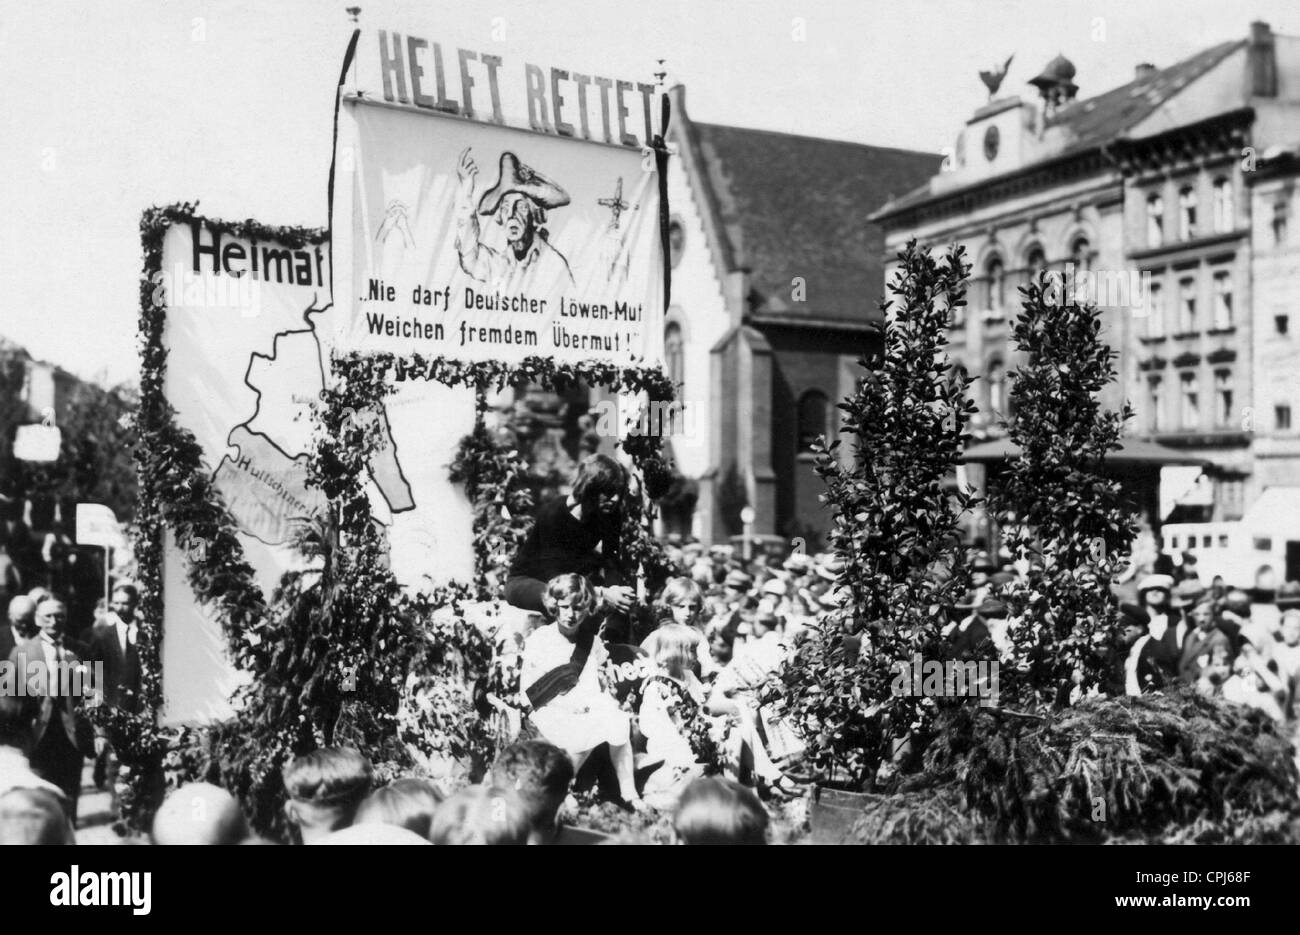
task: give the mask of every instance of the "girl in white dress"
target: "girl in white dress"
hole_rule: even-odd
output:
[[[602,687],[598,673],[609,655],[596,631],[597,596],[585,576],[566,574],[550,579],[541,599],[549,622],[533,631],[527,638],[523,649],[520,682],[532,708],[530,719],[544,739],[568,752],[577,771],[593,750],[601,744],[608,743],[622,798],[638,811],[645,806],[635,789],[629,717]]]
[[[667,581],[657,601],[661,609],[660,627],[673,623],[688,627],[692,633],[697,664],[695,668],[699,677],[706,682],[712,679],[718,668],[710,652],[702,623],[703,612],[705,604],[703,592],[694,581],[686,577],[677,577]],[[656,656],[659,629],[649,634],[640,646],[652,660]]]
[[[733,704],[728,711],[720,711],[694,673],[695,653],[694,633],[689,627],[674,623],[660,627],[655,645],[656,674],[645,683],[639,715],[639,729],[646,739],[646,761],[663,763],[646,781],[645,796],[654,805],[674,801],[685,783],[704,774],[722,771],[734,778],[747,770],[776,796],[789,796],[798,791],[769,758],[750,708]]]

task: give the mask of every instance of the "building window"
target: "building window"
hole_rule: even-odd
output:
[[[1276,334],[1280,335],[1287,335],[1289,326],[1289,317],[1285,314],[1279,314],[1274,316]]]
[[[1160,283],[1154,281],[1149,288],[1147,315],[1147,336],[1151,338],[1162,338],[1165,334],[1164,320],[1165,314],[1163,289]]]
[[[1074,242],[1072,250],[1072,261],[1074,265],[1076,273],[1088,271],[1091,269],[1091,258],[1090,243],[1087,238],[1081,237]]]
[[[964,303],[956,306],[949,306],[947,310],[949,314],[949,323],[950,327],[955,329],[964,328],[966,321],[966,316],[965,314],[966,306]],[[936,303],[943,303],[943,297],[941,296],[935,296]]]
[[[1217,370],[1214,375],[1216,424],[1220,427],[1225,427],[1233,424],[1233,392],[1232,377],[1230,371],[1224,370]]]
[[[1291,429],[1291,408],[1289,404],[1278,404],[1274,406],[1275,418],[1275,429],[1278,431],[1287,431]]]
[[[1184,334],[1194,333],[1196,329],[1196,304],[1195,283],[1194,279],[1188,278],[1180,281],[1179,290],[1178,325],[1178,334]]]
[[[1180,377],[1181,405],[1180,414],[1180,425],[1182,429],[1188,430],[1200,428],[1199,390],[1197,376],[1192,373],[1182,373]]]
[[[1216,272],[1213,279],[1214,287],[1214,328],[1220,330],[1231,328],[1233,324],[1233,301],[1231,275],[1228,271]]]
[[[685,238],[684,227],[680,219],[674,218],[670,221],[668,233],[670,267],[674,269],[678,266],[683,254]]]
[[[1219,232],[1227,232],[1232,230],[1235,226],[1233,193],[1231,180],[1227,178],[1219,178],[1214,183],[1213,198],[1213,215],[1214,231]]]
[[[1282,245],[1287,241],[1288,233],[1289,207],[1286,201],[1279,201],[1274,204],[1273,210],[1272,229],[1275,245]]]
[[[1040,247],[1034,247],[1028,253],[1026,257],[1026,267],[1028,274],[1028,281],[1031,283],[1037,283],[1041,281],[1041,274],[1047,269],[1047,265],[1044,252]]]
[[[1001,361],[995,360],[989,364],[987,372],[989,412],[991,416],[1003,414],[1006,398],[1006,380],[1005,369]]]
[[[1148,379],[1149,415],[1148,419],[1149,431],[1156,433],[1163,431],[1164,427],[1162,415],[1163,403],[1163,379],[1159,376],[1153,376]]]
[[[676,400],[685,401],[684,382],[684,344],[681,326],[675,322],[671,322],[665,327],[664,338],[664,356],[667,374],[677,391]],[[672,436],[681,431],[679,406],[668,407],[671,423],[665,430]]]
[[[1152,195],[1147,198],[1146,209],[1147,233],[1146,240],[1148,247],[1162,246],[1164,239],[1164,212],[1163,199],[1158,195]]]
[[[1244,502],[1245,487],[1243,479],[1232,479],[1220,481],[1219,498],[1223,512],[1223,520],[1228,521],[1240,520],[1244,513],[1245,501]]]
[[[820,436],[827,434],[827,422],[828,400],[826,394],[816,390],[809,390],[800,397],[798,408],[798,443],[800,452],[808,452]]]
[[[1190,240],[1195,236],[1197,221],[1197,200],[1193,187],[1187,186],[1179,191],[1179,222],[1178,235],[1180,240]]]
[[[1004,266],[1000,259],[995,258],[990,260],[986,268],[986,274],[988,282],[988,298],[987,309],[990,317],[1000,318],[1003,314],[1005,295],[1005,273]]]

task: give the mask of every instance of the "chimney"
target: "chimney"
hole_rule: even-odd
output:
[[[1135,79],[1140,80],[1145,79],[1153,75],[1157,70],[1153,64],[1148,62],[1140,63],[1135,66]]]
[[[1277,97],[1277,71],[1274,36],[1268,23],[1257,21],[1251,23],[1247,54],[1247,69],[1251,96],[1260,97]]]

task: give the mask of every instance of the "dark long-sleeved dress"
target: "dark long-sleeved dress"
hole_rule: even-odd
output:
[[[542,612],[541,597],[548,579],[563,574],[581,574],[593,580],[593,584],[610,584],[602,575],[617,569],[620,515],[579,520],[572,516],[565,497],[556,497],[538,507],[533,526],[514,558],[505,587],[505,598],[512,606]]]

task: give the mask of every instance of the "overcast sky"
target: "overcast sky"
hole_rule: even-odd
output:
[[[7,117],[0,149],[0,334],[79,374],[117,381],[134,376],[140,213],[150,205],[197,199],[205,215],[314,226],[325,224],[334,85],[350,29],[345,2],[214,0],[44,0],[38,3],[0,0],[0,79]],[[951,143],[964,121],[987,97],[976,73],[1017,54],[1002,92],[1033,93],[1024,83],[1059,51],[1075,61],[1081,98],[1128,81],[1140,60],[1164,66],[1216,42],[1246,36],[1251,19],[1267,20],[1277,32],[1300,35],[1300,4],[1293,0],[1057,0],[598,0],[518,0],[411,2],[355,0],[362,6],[362,24],[500,54],[508,64],[524,61],[611,76],[648,79],[662,56],[672,76],[686,85],[688,112],[697,120],[935,151]]]

